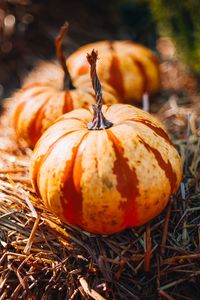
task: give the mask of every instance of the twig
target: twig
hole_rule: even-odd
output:
[[[149,272],[150,271],[150,267],[151,253],[151,247],[152,249],[151,242],[151,232],[150,223],[147,223],[146,227],[146,231],[145,242],[146,249],[144,257],[144,268],[145,272]]]
[[[142,100],[143,98],[143,110],[147,112],[149,112],[149,94],[148,93],[144,93],[143,96]]]
[[[83,277],[79,277],[79,281],[85,293],[91,297],[92,298],[96,300],[107,300],[103,297],[98,293],[94,290],[89,288],[89,286],[87,282]]]
[[[24,252],[25,254],[29,254],[31,248],[35,235],[35,233],[39,224],[40,218],[40,216],[38,216],[35,220],[32,230],[27,243],[25,249],[24,247]]]
[[[26,202],[28,206],[31,211],[32,215],[32,217],[37,219],[38,217],[38,215],[33,205],[29,199],[29,198],[24,190],[20,188],[20,192],[21,192],[24,198],[24,199]]]
[[[171,213],[172,203],[172,201],[171,198],[168,204],[165,220],[163,231],[162,238],[161,247],[160,249],[161,255],[164,255],[165,251],[165,247],[167,239],[169,224],[170,217]]]
[[[159,290],[159,295],[168,300],[174,300],[174,298],[173,298],[164,291],[163,290]]]

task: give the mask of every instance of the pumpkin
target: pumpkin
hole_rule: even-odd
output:
[[[15,94],[16,104],[13,117],[14,121],[14,125],[17,135],[27,141],[27,142],[33,148],[37,141],[44,131],[61,115],[74,109],[87,106],[95,102],[95,96],[92,89],[90,81],[84,83],[82,87],[76,89],[73,85],[68,71],[66,65],[66,59],[62,51],[62,43],[64,36],[68,29],[68,25],[66,22],[61,29],[60,33],[57,38],[56,41],[57,56],[62,68],[54,63],[44,63],[40,65],[39,69],[33,72],[24,83],[24,87]],[[104,100],[106,104],[116,103],[118,100],[115,91],[108,85],[106,83],[103,87],[104,91]],[[43,69],[46,65],[47,70]]]
[[[45,132],[38,142],[34,150],[30,171],[33,185],[38,195],[42,198],[45,205],[56,215],[65,222],[93,233],[108,234],[115,233],[127,228],[144,224],[160,213],[166,205],[170,196],[176,191],[180,183],[182,173],[181,160],[168,135],[161,123],[148,113],[128,104],[102,105],[101,86],[96,73],[96,65],[97,53],[93,51],[88,57],[91,68],[92,83],[97,97],[97,104],[85,109],[78,109],[63,115]]]
[[[82,86],[86,80],[88,82],[89,72],[89,66],[86,59],[86,54],[90,52],[93,49],[97,49],[100,57],[97,67],[98,76],[102,82],[105,82],[114,88],[120,98],[120,102],[133,103],[141,103],[144,94],[153,94],[158,91],[160,84],[160,80],[158,60],[151,50],[143,46],[130,41],[101,41],[94,43],[88,44],[80,48],[67,58],[67,64],[69,71],[75,85],[78,86]]]

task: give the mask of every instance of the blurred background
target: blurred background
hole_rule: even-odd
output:
[[[162,37],[170,37],[170,41],[176,46],[178,56],[192,73],[198,81],[200,73],[200,17],[199,19],[200,5],[199,0],[109,0],[75,0],[71,1],[61,0],[0,0],[0,100],[10,95],[12,91],[19,87],[22,79],[39,59],[55,59],[54,39],[60,27],[65,20],[69,21],[70,25],[70,32],[64,44],[66,54],[69,54],[80,46],[88,42],[99,40],[108,39],[112,40],[117,39],[124,40],[129,39],[143,44],[154,50],[168,53],[169,40],[163,40]]]

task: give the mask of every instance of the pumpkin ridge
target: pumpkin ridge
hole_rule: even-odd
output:
[[[75,117],[65,118],[63,114],[62,116],[57,119],[58,120],[54,122],[53,125],[65,120],[65,121],[76,120],[80,122],[81,123],[85,123],[83,124],[87,125],[87,122],[83,120],[79,119],[81,118]]]
[[[35,87],[35,86],[39,87],[37,86],[43,86],[44,84],[45,83],[35,82],[33,83],[32,83],[26,86],[22,87],[21,91],[19,92],[24,92],[30,89]]]
[[[154,131],[157,135],[166,140],[169,144],[173,146],[173,144],[169,136],[164,130],[164,129],[158,126],[155,126],[153,123],[146,119],[140,119],[133,118],[125,120],[125,122],[127,121],[131,121],[141,123],[145,125]]]
[[[136,226],[139,220],[138,221],[136,202],[136,198],[140,195],[138,187],[139,183],[135,169],[130,167],[128,164],[128,159],[124,155],[124,149],[120,141],[114,134],[111,130],[106,130],[107,134],[109,138],[112,142],[116,158],[113,171],[117,178],[117,189],[121,195],[122,198],[126,198],[127,202],[121,202],[120,207],[124,210],[125,218],[125,227],[129,227]],[[126,182],[126,186],[123,185],[123,182]]]
[[[73,133],[77,131],[78,130],[74,130],[67,133],[56,139],[57,140],[52,143],[49,148],[45,154],[43,154],[37,158],[37,161],[35,161],[34,166],[32,168],[32,181],[36,191],[40,196],[41,198],[41,195],[39,191],[38,184],[38,179],[40,171],[41,168],[46,159],[53,149],[57,142],[63,138],[64,137],[71,133]]]
[[[45,112],[44,109],[46,105],[49,101],[51,97],[50,95],[38,109],[35,113],[34,116],[34,117],[31,121],[27,129],[28,134],[30,142],[32,145],[36,145],[35,144],[40,136],[41,136],[42,130],[41,132],[42,127],[41,120],[42,122],[42,117],[43,117]]]
[[[90,132],[86,132],[81,138],[80,142],[72,149],[73,153],[71,159],[66,162],[65,167],[64,173],[62,178],[61,183],[63,183],[62,191],[63,195],[63,200],[61,197],[61,204],[63,208],[64,214],[64,218],[68,219],[70,224],[77,225],[81,226],[82,222],[82,203],[83,199],[81,191],[80,183],[82,175],[82,163],[83,149],[79,150],[82,144],[85,140],[89,133]],[[65,204],[64,199],[68,202]]]
[[[162,156],[158,150],[152,147],[148,144],[139,136],[138,135],[139,140],[144,146],[148,151],[152,152],[158,164],[163,171],[164,171],[167,178],[170,184],[171,190],[171,194],[175,191],[177,184],[177,176],[173,169],[171,164],[169,160],[168,160],[167,164],[164,160]]]
[[[16,109],[13,117],[13,122],[16,129],[18,126],[18,124],[17,124],[19,120],[20,116],[21,113],[24,108],[25,104],[26,106],[27,100],[26,98],[25,100],[21,101],[18,105]]]
[[[36,97],[40,95],[41,94],[46,92],[48,87],[46,86],[41,86],[41,88],[37,91],[34,92],[34,90],[33,91],[33,93],[29,96],[32,97]],[[38,86],[35,87],[34,85],[32,88],[31,86],[31,89],[34,89]],[[27,101],[29,100],[28,98]]]

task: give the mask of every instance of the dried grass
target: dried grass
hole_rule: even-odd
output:
[[[10,102],[5,103],[5,110],[0,120],[0,250],[0,300],[7,299],[97,299],[195,299],[199,299],[200,289],[200,170],[199,112],[198,95],[190,94],[180,96],[177,91],[173,91],[167,101],[163,101],[166,96],[162,96],[163,102],[156,114],[167,126],[180,153],[184,164],[184,176],[179,192],[171,198],[167,207],[164,212],[150,223],[142,227],[130,229],[118,234],[110,236],[95,235],[80,231],[64,224],[47,210],[34,192],[29,179],[28,168],[31,151],[23,141],[17,140],[10,122],[9,112]]]

